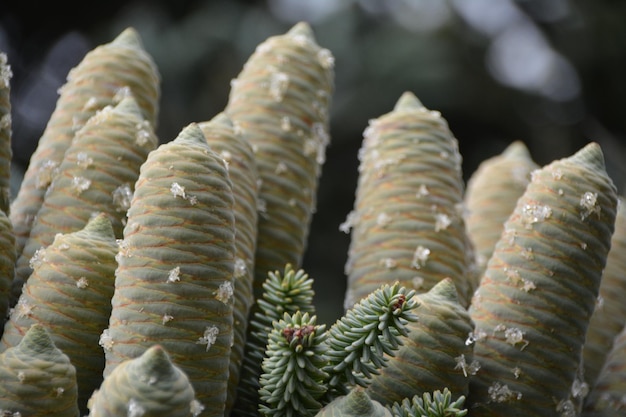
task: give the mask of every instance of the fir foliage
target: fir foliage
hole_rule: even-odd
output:
[[[326,354],[329,363],[323,368],[329,375],[329,389],[336,394],[346,394],[350,386],[358,385],[366,388],[373,373],[377,374],[379,368],[386,366],[385,354],[392,356],[402,343],[399,336],[406,336],[408,332],[405,326],[408,322],[418,320],[411,310],[418,306],[418,301],[414,298],[415,290],[410,290],[396,283],[392,285],[384,285],[359,302],[329,329]]]
[[[295,271],[291,264],[286,264],[283,274],[279,271],[269,272],[266,280],[263,284],[263,295],[256,302],[252,309],[248,335],[246,343],[237,395],[238,400],[234,407],[236,414],[254,416],[258,415],[259,395],[259,380],[262,370],[262,364],[269,335],[273,327],[273,322],[277,322],[286,315],[292,315],[298,312],[314,314],[314,307],[313,300],[314,292],[312,287],[313,281],[303,269]]]
[[[424,393],[421,399],[417,394],[411,399],[406,398],[400,403],[395,403],[390,408],[394,417],[461,417],[467,415],[467,410],[463,408],[465,397],[461,396],[453,402],[451,393],[446,387],[442,392],[438,390],[431,395],[430,393]]]
[[[261,401],[259,410],[264,416],[287,417],[297,416],[312,417],[323,407],[319,399],[327,392],[326,380],[328,376],[322,369],[325,363],[324,350],[324,342],[327,336],[325,325],[316,325],[316,316],[311,316],[307,313],[296,312],[293,316],[285,313],[283,319],[275,323],[274,327],[269,335],[266,353],[262,366],[264,372],[260,378],[260,388],[259,392]]]

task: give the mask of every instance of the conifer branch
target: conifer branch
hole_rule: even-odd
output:
[[[417,394],[411,399],[406,398],[400,403],[395,403],[389,408],[394,417],[461,417],[466,415],[468,411],[463,408],[465,400],[465,396],[460,396],[456,401],[452,402],[452,394],[446,387],[442,392],[438,390],[431,395],[430,393],[424,393],[421,399]]]
[[[329,388],[332,394],[346,394],[351,386],[357,385],[366,387],[372,374],[377,374],[379,369],[386,365],[385,355],[393,356],[395,352],[402,343],[399,335],[407,336],[406,322],[418,320],[411,310],[418,306],[418,301],[413,297],[416,292],[396,283],[392,285],[384,285],[359,302],[329,329],[326,354],[328,362],[324,369],[329,375]]]
[[[319,400],[327,391],[326,380],[328,376],[322,369],[325,363],[325,358],[323,354],[325,347],[323,343],[327,336],[325,325],[316,325],[316,316],[311,316],[307,313],[296,312],[293,316],[285,313],[283,319],[274,323],[274,327],[269,335],[266,353],[262,366],[263,373],[260,378],[260,388],[259,393],[261,401],[259,410],[265,417],[291,417],[295,416],[312,417],[321,409],[322,405]]]
[[[238,404],[234,405],[238,415],[257,416],[259,401],[259,380],[262,370],[262,364],[269,335],[273,327],[273,323],[282,319],[286,314],[292,315],[299,311],[303,313],[315,314],[313,300],[314,292],[312,288],[313,281],[303,269],[295,271],[291,264],[286,264],[283,274],[279,271],[269,272],[266,280],[263,284],[264,291],[262,297],[252,307],[248,333],[237,392]]]

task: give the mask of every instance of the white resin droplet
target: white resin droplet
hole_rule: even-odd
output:
[[[185,189],[185,188],[178,183],[177,182],[173,182],[170,187],[170,191],[174,197],[180,197],[184,199],[186,198]]]
[[[92,181],[84,177],[73,177],[72,180],[72,189],[78,194],[80,194],[85,191],[88,190],[91,185]]]
[[[215,326],[208,326],[205,330],[202,337],[200,337],[196,343],[199,344],[206,344],[206,351],[208,351],[211,346],[215,343],[217,339],[217,335],[219,334],[219,329]]]
[[[124,184],[117,187],[112,193],[113,203],[117,211],[125,213],[130,207],[132,198],[133,196],[133,192],[129,184]]]
[[[219,301],[225,304],[228,304],[234,293],[234,291],[233,287],[231,283],[227,281],[224,281],[219,287],[217,291],[216,290],[216,294],[215,298]]]
[[[597,200],[598,194],[589,191],[584,193],[581,197],[580,201],[580,205],[582,209],[581,216],[581,220],[585,220],[588,217],[593,214],[600,215],[601,208]]]
[[[93,158],[92,158],[85,152],[79,152],[76,157],[77,161],[76,162],[79,167],[84,168],[88,168],[93,165]]]
[[[289,85],[289,77],[286,73],[280,72],[272,74],[270,80],[270,84],[269,86],[270,94],[274,100],[278,102],[282,101]]]
[[[237,279],[238,278],[245,276],[247,272],[247,268],[245,260],[241,258],[237,258],[235,261],[234,266],[234,275]]]
[[[552,209],[548,205],[534,204],[527,204],[522,207],[522,221],[525,225],[526,228],[531,228],[533,224],[541,222],[551,217],[552,213]]]
[[[106,351],[111,351],[113,347],[114,342],[111,336],[110,337],[110,333],[109,329],[105,329],[100,336],[99,341],[99,345]]]
[[[431,252],[429,249],[421,245],[419,245],[416,249],[414,253],[412,262],[411,266],[417,269],[421,269],[426,263]]]
[[[178,266],[169,271],[167,281],[165,282],[172,283],[179,282],[180,280],[180,267]]]

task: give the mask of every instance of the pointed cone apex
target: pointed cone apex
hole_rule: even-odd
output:
[[[576,153],[567,159],[571,163],[578,165],[583,165],[593,170],[602,171],[606,170],[605,164],[604,157],[603,153],[599,144],[595,142],[591,142]]]
[[[125,95],[123,99],[119,102],[115,108],[118,111],[124,113],[130,113],[141,119],[143,118],[143,114],[138,104],[131,92]]]
[[[126,47],[142,49],[143,47],[141,40],[137,31],[132,27],[128,27],[117,36],[111,43],[117,46],[124,46]]]
[[[204,135],[201,129],[197,123],[193,122],[188,125],[182,129],[178,136],[175,140],[177,143],[198,144],[206,145],[206,140]]]
[[[151,380],[150,376],[157,376],[161,378],[175,373],[175,369],[173,364],[169,355],[163,347],[159,345],[154,345],[145,351],[140,357],[136,358],[136,370],[143,376],[147,376],[146,381]]]
[[[306,22],[302,21],[294,25],[287,33],[288,36],[293,37],[304,37],[311,41],[315,41],[313,31],[310,25]]]
[[[418,98],[410,91],[405,91],[395,105],[394,109],[395,111],[404,110],[415,110],[420,109],[425,107]]]
[[[223,112],[220,113],[219,113],[210,120],[209,123],[226,127],[231,128],[233,127],[232,119]]]
[[[37,323],[32,325],[16,347],[24,352],[33,352],[39,354],[45,353],[50,354],[57,350],[57,349],[48,332],[43,325]]]
[[[442,297],[450,301],[458,303],[459,302],[457,290],[455,284],[451,278],[444,278],[438,283],[434,286],[428,292],[428,294],[437,296]]]
[[[106,213],[100,213],[90,220],[83,229],[83,232],[87,234],[100,236],[113,239],[115,238],[113,227],[110,219]]]
[[[530,158],[530,152],[526,146],[523,142],[518,140],[511,143],[501,154],[507,158],[515,159],[518,158]]]

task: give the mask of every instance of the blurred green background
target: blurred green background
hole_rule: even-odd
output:
[[[350,237],[337,229],[353,206],[357,177],[357,154],[367,121],[390,111],[403,91],[413,91],[427,108],[440,111],[459,141],[466,181],[482,161],[501,152],[511,142],[519,139],[527,145],[534,160],[541,165],[572,154],[591,141],[599,142],[605,154],[607,169],[622,194],[626,176],[626,1],[540,0],[374,0],[162,1],[79,2],[0,1],[0,50],[6,52],[14,74],[11,84],[13,119],[13,173],[16,186],[56,103],[58,89],[65,81],[68,72],[95,46],[112,41],[125,27],[135,27],[162,74],[162,92],[158,135],[162,143],[171,140],[190,122],[208,120],[225,107],[232,80],[258,44],[270,36],[283,33],[302,19],[310,23],[320,45],[331,50],[335,57],[335,91],[331,112],[331,141],[319,186],[318,207],[313,219],[303,268],[314,278],[319,320],[330,324],[341,315],[345,285],[344,269]]]

